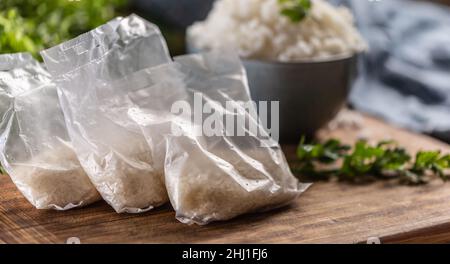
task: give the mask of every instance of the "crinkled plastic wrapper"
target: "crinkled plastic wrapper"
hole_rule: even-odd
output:
[[[256,113],[256,108],[249,107],[250,96],[245,72],[237,56],[230,54],[207,53],[202,55],[195,55],[178,57],[172,65],[167,65],[158,69],[158,77],[171,79],[173,84],[179,83],[183,88],[167,85],[164,93],[160,90],[154,90],[154,96],[162,102],[175,102],[174,97],[181,98],[180,108],[168,110],[169,106],[158,109],[166,109],[159,113],[152,103],[146,106],[138,105],[135,109],[131,108],[133,119],[139,124],[151,147],[155,147],[155,142],[161,142],[159,133],[165,133],[166,148],[158,147],[160,153],[165,148],[165,182],[172,205],[176,211],[176,216],[181,222],[189,224],[206,224],[213,221],[227,220],[246,213],[269,210],[288,204],[298,197],[309,185],[300,183],[292,174],[278,143],[270,139],[256,116],[249,113]],[[197,98],[201,98],[202,109],[209,109],[211,114],[218,113],[222,115],[219,122],[211,126],[215,132],[211,135],[204,134],[204,124],[196,122],[195,112],[198,105]],[[237,124],[251,124],[258,129],[255,134],[249,129],[247,135],[230,134],[229,127],[224,121],[230,119],[236,120],[240,118],[246,122]],[[202,119],[206,122],[210,114],[201,113]],[[191,110],[181,113],[172,113],[182,109],[186,110],[186,105]],[[235,111],[230,112],[226,103],[233,105]],[[169,134],[166,126],[170,123],[171,128]]]
[[[128,115],[121,103],[127,100],[127,92],[132,92],[133,86],[108,86],[110,82],[121,79],[138,71],[171,61],[165,41],[157,27],[135,15],[114,20],[73,40],[42,52],[46,64],[58,84],[58,92],[71,139],[81,164],[104,199],[119,213],[125,212],[136,213],[144,212],[167,202],[168,198],[164,185],[162,171],[154,168],[151,150],[138,126]],[[113,103],[117,107],[110,107]]]
[[[31,55],[32,54],[26,53],[16,53],[14,54],[1,54],[0,57],[0,71],[9,71],[13,69],[20,68],[29,64],[33,62],[34,60]]]
[[[63,113],[60,106],[55,85],[52,81],[49,73],[36,61],[28,54],[12,54],[0,56],[0,100],[1,104],[0,135],[0,160],[9,175],[18,188],[29,201],[38,209],[51,209],[64,210],[87,205],[100,199],[99,195],[82,168],[71,145],[65,124]]]
[[[1,84],[0,91],[0,116],[1,120],[6,120],[7,109],[11,109],[14,96],[39,86],[42,81],[48,81],[48,73],[40,67],[36,67],[37,64],[29,53],[17,53],[15,54],[4,54],[0,55],[0,80]],[[31,76],[34,72],[37,79],[30,78],[26,78],[25,81],[21,81],[14,76],[26,75]]]

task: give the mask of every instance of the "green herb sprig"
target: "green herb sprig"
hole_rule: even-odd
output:
[[[310,11],[312,7],[312,1],[310,0],[278,0],[278,2],[281,6],[281,11],[280,11],[282,15],[287,17],[293,22],[301,22],[307,16]]]
[[[333,139],[329,140],[322,144],[307,144],[303,138],[297,150],[297,162],[293,168],[294,172],[320,180],[330,179],[332,177],[337,177],[340,181],[355,182],[354,183],[372,181],[379,179],[398,179],[401,183],[411,185],[427,184],[431,176],[437,175],[444,181],[450,180],[450,175],[445,172],[450,168],[450,155],[441,155],[441,151],[419,151],[413,160],[404,148],[400,147],[393,141],[383,141],[374,146],[365,141],[358,141],[353,147],[343,144],[339,140]],[[318,165],[326,166],[335,165],[330,169],[318,169]]]

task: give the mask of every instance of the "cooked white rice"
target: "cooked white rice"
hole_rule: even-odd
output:
[[[205,21],[196,23],[188,29],[188,39],[193,48],[204,49],[236,48],[242,57],[246,58],[276,60],[285,62],[316,58],[325,58],[338,55],[360,52],[367,48],[366,44],[355,27],[351,12],[346,7],[336,7],[323,0],[313,0],[313,6],[308,16],[300,22],[293,22],[288,18],[280,14],[280,6],[277,0],[217,0],[213,9]]]

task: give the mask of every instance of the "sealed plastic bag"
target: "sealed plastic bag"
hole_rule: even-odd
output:
[[[124,95],[134,87],[130,85],[117,88],[105,84],[125,77],[137,71],[169,62],[170,58],[166,44],[158,28],[154,25],[134,15],[121,19],[117,19],[97,29],[42,53],[47,66],[55,77],[58,87],[58,91],[70,135],[79,160],[92,181],[105,200],[118,212],[140,213],[168,202],[162,173],[152,166],[152,154],[139,127],[127,114],[110,107],[111,100],[123,101],[118,95]]]
[[[40,67],[36,67],[37,64],[29,53],[17,53],[15,54],[4,54],[0,55],[0,81],[1,85],[0,94],[0,120],[6,119],[3,116],[10,107],[14,96],[28,90],[36,87],[36,84],[39,84],[40,80],[33,81],[33,78],[29,78],[24,82],[18,82],[15,76],[26,75],[30,76],[34,71],[38,71],[36,75],[39,78],[48,78],[48,74],[43,71]]]
[[[14,54],[0,54],[0,71],[8,71],[25,66],[34,60],[31,55],[32,54],[26,53],[16,53]]]
[[[29,201],[38,209],[51,209],[64,210],[87,205],[101,198],[82,168],[71,146],[62,111],[60,107],[55,84],[52,81],[49,73],[27,54],[12,54],[0,58],[0,97],[1,105],[7,107],[3,113],[0,128],[0,159],[5,169],[18,188]]]
[[[31,54],[25,53],[16,53],[14,54],[1,54],[0,57],[0,135],[5,130],[9,120],[9,117],[13,108],[14,97],[24,92],[36,87],[36,84],[39,85],[40,79],[33,83],[33,78],[30,77],[34,71],[42,69],[36,66],[37,64],[32,57]],[[18,82],[16,76],[25,76],[26,81]],[[44,73],[45,74],[38,74],[35,76],[41,76],[48,79],[48,74]]]
[[[144,106],[140,105],[130,113],[135,121],[140,125],[151,147],[157,149],[161,152],[161,148],[155,148],[155,142],[161,142],[159,133],[165,133],[166,129],[161,129],[161,125],[171,123],[170,132],[166,134],[165,181],[171,203],[176,211],[177,219],[184,223],[206,224],[212,221],[226,220],[245,213],[267,210],[282,206],[292,201],[306,189],[309,185],[300,183],[292,174],[278,143],[270,139],[256,116],[256,109],[251,103],[245,72],[237,56],[226,54],[208,53],[201,55],[182,56],[175,59],[174,66],[166,66],[159,69],[158,76],[172,79],[172,83],[178,83],[183,86],[181,90],[177,87],[171,86],[166,87],[167,93],[183,99],[177,102],[173,97],[161,95],[161,101],[168,104],[165,112],[154,111],[153,105]],[[206,124],[212,120],[216,120],[215,124],[210,126]],[[246,125],[257,129],[247,129],[239,126]],[[242,129],[248,133],[239,134],[237,129]],[[169,110],[170,104],[175,107]]]
[[[189,97],[186,87],[182,81],[184,79],[175,63],[168,63],[162,65],[145,69],[129,75],[119,80],[104,83],[103,86],[98,89],[102,91],[100,102],[103,108],[108,109],[108,116],[112,119],[119,120],[120,118],[125,119],[132,120],[140,126],[145,127],[145,135],[149,148],[151,157],[148,161],[149,164],[159,175],[164,176],[164,167],[166,148],[165,136],[171,133],[173,119],[177,116],[171,113],[172,105],[180,101],[187,101]]]

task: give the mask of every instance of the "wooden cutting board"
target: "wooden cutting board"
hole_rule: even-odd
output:
[[[170,205],[142,215],[116,214],[106,203],[100,202],[86,208],[66,212],[42,211],[34,209],[20,194],[7,176],[0,175],[0,243],[65,243],[69,237],[78,237],[82,243],[267,243],[365,243],[369,237],[379,238],[383,243],[396,242],[450,242],[450,183],[445,184],[437,180],[426,186],[416,187],[399,186],[388,182],[383,182],[361,186],[357,186],[333,182],[315,184],[295,202],[291,206],[270,212],[243,216],[231,221],[213,224],[206,226],[187,226],[176,221]],[[449,146],[433,139],[394,128],[373,118],[364,116],[359,123],[360,127],[346,126],[319,132],[319,138],[337,137],[350,144],[362,135],[376,140],[389,138],[394,139],[412,151],[423,149],[429,150],[440,149],[445,152],[450,152]],[[295,146],[286,146],[285,151],[289,159],[294,156]]]

